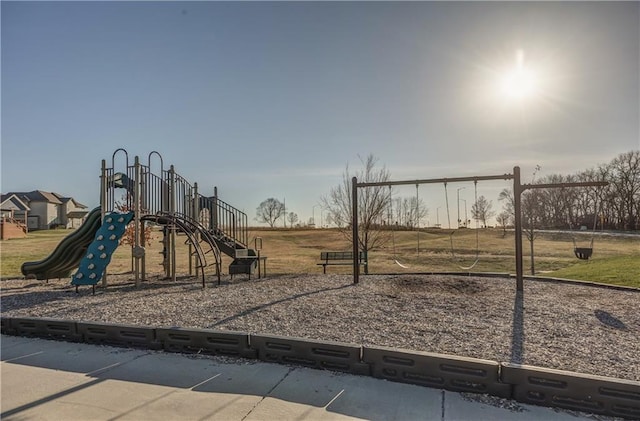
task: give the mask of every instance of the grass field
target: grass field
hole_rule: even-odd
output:
[[[369,273],[390,273],[451,271],[458,272],[478,261],[470,271],[483,272],[515,273],[514,233],[495,229],[479,229],[476,248],[476,230],[460,229],[453,234],[448,230],[433,230],[388,232],[387,246],[369,253]],[[584,234],[574,237],[569,233],[556,233],[540,232],[534,243],[534,258],[536,274],[540,275],[640,287],[640,236],[595,236],[594,241],[594,254],[590,261],[577,260],[573,252],[573,238],[580,247],[588,246],[592,235]],[[278,229],[274,230],[256,229],[251,232],[251,245],[257,236],[263,239],[262,255],[268,256],[267,269],[269,274],[293,274],[318,273],[323,269],[317,265],[321,251],[350,250],[350,243],[336,229]],[[5,240],[0,243],[0,274],[2,278],[21,277],[20,268],[22,262],[39,260],[48,256],[62,239],[72,231],[67,230],[34,231],[24,239]],[[161,250],[161,233],[156,231],[150,244],[146,249],[146,266],[148,274],[163,274]],[[121,246],[116,252],[109,267],[109,273],[123,273],[131,270],[131,254],[129,246]],[[189,274],[188,246],[184,244],[185,237],[178,237],[177,272],[183,274]],[[523,247],[525,274],[530,274],[530,245],[525,236]],[[350,273],[350,266],[330,266],[327,271],[334,273]],[[222,269],[225,274],[230,260],[225,258]]]

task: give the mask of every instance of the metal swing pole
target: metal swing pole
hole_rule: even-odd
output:
[[[106,162],[103,158],[101,165],[100,188],[101,222],[102,222],[107,211],[109,199],[108,201],[109,193],[109,179],[108,172],[106,166]],[[102,288],[107,288],[107,271],[105,267],[102,279]],[[113,174],[113,165],[110,172]],[[76,293],[78,287],[76,285]]]
[[[396,255],[395,232],[395,228],[393,222],[392,222],[394,218],[393,217],[392,186],[388,186],[389,188],[389,201],[388,216],[389,226],[391,230],[392,236],[393,256],[394,260],[396,259]]]
[[[521,203],[521,195],[524,190],[521,185],[520,172],[520,168],[516,165],[513,170],[513,180],[514,202],[515,224],[515,238],[516,270],[516,286],[517,292],[522,293],[523,291],[523,258],[522,235],[522,226]]]
[[[420,225],[419,221],[420,217],[419,210],[419,184],[416,183],[416,213],[417,243],[417,254],[419,257],[420,243]]]
[[[353,284],[359,284],[359,253],[358,222],[358,210],[357,177],[353,176],[352,179],[352,235],[353,244],[352,242],[353,262]]]
[[[140,217],[141,209],[141,167],[138,156],[135,156],[134,163],[134,192],[133,196],[134,204],[134,246],[132,252],[140,250],[141,244],[141,240],[142,234]],[[134,255],[135,261],[134,260],[135,284],[137,288],[141,286],[140,269],[140,261],[139,257]]]

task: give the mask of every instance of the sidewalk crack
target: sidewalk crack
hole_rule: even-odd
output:
[[[85,376],[90,377],[98,377],[114,369],[119,368],[132,362],[137,360],[137,359],[151,355],[151,352],[146,352],[136,356],[126,361],[122,361],[103,367],[93,370],[84,374]]]
[[[242,421],[244,421],[271,393],[296,369],[291,367],[283,377],[257,402],[241,420]]]

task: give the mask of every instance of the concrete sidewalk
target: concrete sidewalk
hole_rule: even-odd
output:
[[[397,383],[366,377],[245,360],[166,353],[158,351],[136,350],[8,336],[2,335],[1,340],[1,420],[280,420],[333,420],[356,419],[385,420],[576,420],[581,419],[569,413],[507,401],[509,409],[478,402],[457,393]]]

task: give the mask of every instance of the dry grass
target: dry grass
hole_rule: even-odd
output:
[[[370,252],[370,273],[461,271],[460,266],[469,267],[476,259],[476,230],[460,230],[451,236],[449,230],[429,230],[418,233],[414,231],[389,232],[390,237],[386,247]],[[271,273],[318,273],[321,269],[317,265],[321,251],[340,250],[351,250],[351,245],[338,230],[257,230],[252,233],[252,237],[258,236],[263,239],[264,249],[263,254],[268,256],[268,268]],[[480,272],[498,272],[515,273],[514,232],[507,232],[505,236],[500,229],[479,230],[479,245],[478,262],[472,270]],[[572,266],[580,262],[573,253],[572,235],[556,233],[540,233],[535,240],[534,258],[537,273],[544,273]],[[640,237],[628,238],[602,237],[594,240],[594,261],[623,256],[640,256]],[[531,265],[529,254],[529,242],[524,240],[524,267],[528,271]],[[351,273],[351,268],[347,266],[334,266],[327,269],[333,273]],[[575,238],[580,247],[589,243],[590,235]],[[395,260],[408,268],[403,268],[396,264]],[[419,242],[419,254],[417,248]]]
[[[388,232],[389,240],[386,247],[370,252],[370,273],[387,273],[461,271],[461,267],[470,266],[476,259],[476,230],[459,230],[452,235],[450,230],[433,230]],[[318,266],[320,251],[350,250],[351,245],[339,231],[334,229],[254,229],[250,236],[252,246],[257,237],[262,238],[263,248],[261,254],[268,257],[267,268],[269,274],[287,274],[320,273],[322,268]],[[65,230],[31,232],[28,238],[1,242],[2,264],[0,271],[2,278],[20,276],[20,266],[23,262],[44,259],[70,231]],[[515,273],[514,242],[514,233],[495,229],[478,230],[478,263],[473,267],[474,272]],[[537,273],[546,273],[583,263],[574,257],[572,236],[567,233],[539,233],[535,241],[535,264]],[[640,257],[640,237],[606,237],[596,237],[594,244],[594,257],[589,264],[622,257]],[[163,274],[161,232],[154,229],[151,244],[146,247],[146,270],[149,275]],[[124,273],[132,270],[130,246],[121,246],[115,253],[109,268],[109,273]],[[189,274],[189,246],[185,244],[186,236],[177,236],[177,273]],[[528,274],[530,266],[529,244],[525,236],[524,247],[525,260],[524,266]],[[332,266],[327,269],[332,273],[350,273],[350,266]],[[576,238],[578,245],[586,246],[592,236],[585,234]],[[225,257],[223,261],[223,272],[227,272],[230,259]],[[396,260],[407,268],[395,264]]]

